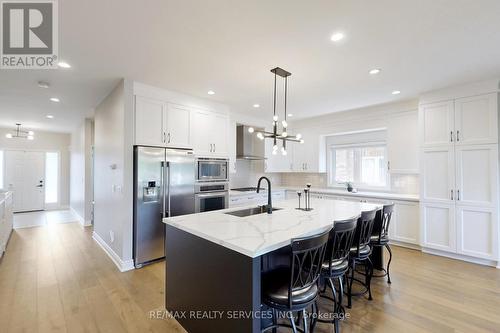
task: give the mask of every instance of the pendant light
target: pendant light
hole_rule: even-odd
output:
[[[288,82],[288,77],[291,76],[291,73],[281,68],[277,67],[271,70],[274,75],[274,83],[273,106],[273,132],[261,131],[256,132],[257,137],[262,140],[267,139],[273,139],[273,147],[272,154],[276,155],[278,151],[278,141],[282,142],[281,152],[283,156],[287,155],[287,149],[286,147],[287,141],[292,142],[304,143],[301,134],[292,135],[288,132],[287,113],[287,104]],[[277,113],[277,82],[278,76],[284,79],[284,118],[280,123]],[[251,133],[255,132],[254,128],[249,128],[249,132]],[[282,132],[279,134],[279,123],[282,128]]]

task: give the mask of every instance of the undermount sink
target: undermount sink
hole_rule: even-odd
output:
[[[259,206],[257,207],[244,209],[225,213],[226,214],[235,216],[240,217],[244,217],[261,214],[266,213],[267,213],[267,207],[265,206]],[[281,208],[272,208],[272,211],[281,210]]]

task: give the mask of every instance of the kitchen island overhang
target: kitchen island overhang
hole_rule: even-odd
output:
[[[304,211],[295,209],[296,200],[281,201],[276,207],[282,208],[270,214],[261,214],[244,217],[233,216],[225,213],[241,209],[229,209],[163,219],[166,226],[166,309],[173,314],[184,314],[176,319],[189,332],[260,332],[262,323],[267,317],[267,310],[261,311],[261,272],[275,265],[283,264],[286,259],[286,253],[292,239],[320,233],[332,227],[335,220],[342,220],[360,215],[361,212],[381,208],[381,204],[375,204],[330,200],[316,201],[312,211]]]

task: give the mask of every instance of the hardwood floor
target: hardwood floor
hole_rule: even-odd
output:
[[[82,229],[77,222],[14,230],[6,254],[0,262],[0,332],[185,332],[173,319],[149,319],[149,311],[162,309],[164,302],[164,264],[160,263],[129,272],[120,273],[109,258],[92,239],[90,228]],[[369,302],[366,298],[355,298],[349,319],[341,324],[342,332],[500,332],[500,270],[424,254],[416,251],[393,247],[392,285],[388,285],[385,279],[379,278],[373,281],[373,301]],[[332,327],[320,323],[316,331],[322,333],[332,332]]]

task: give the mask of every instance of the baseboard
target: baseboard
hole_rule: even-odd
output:
[[[86,221],[81,215],[79,215],[77,211],[71,207],[70,206],[70,210],[74,216],[75,216],[82,227],[83,227],[91,226],[91,221],[89,220]]]
[[[395,241],[391,239],[390,241],[390,245],[392,245],[407,248],[409,249],[421,251],[422,249],[420,245],[416,245],[414,244],[397,241]]]
[[[129,271],[130,270],[135,269],[133,259],[123,261],[99,235],[94,231],[92,237],[100,246],[104,251],[110,258],[118,268],[121,272]]]
[[[482,259],[459,254],[445,252],[445,251],[438,250],[427,248],[422,248],[422,252],[425,253],[433,255],[441,256],[457,260],[459,260],[481,265],[488,266],[497,267],[495,268],[500,269],[500,262],[494,260]]]

